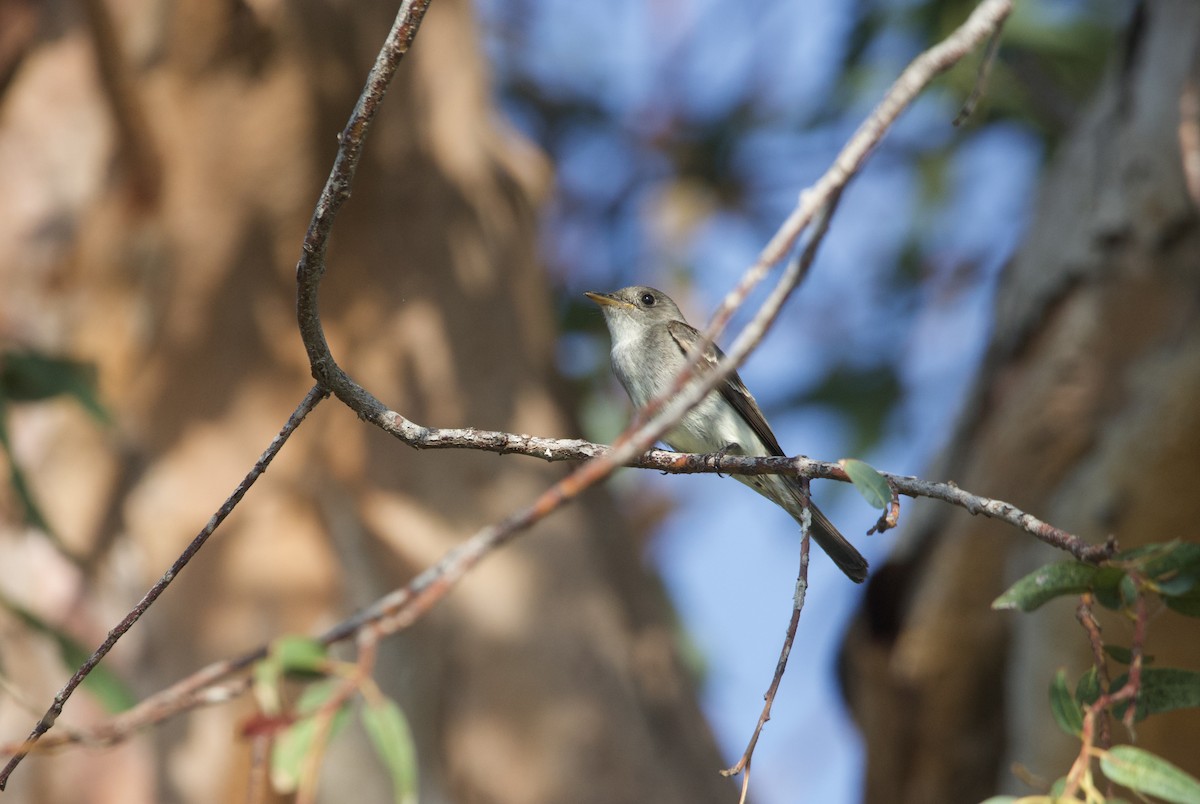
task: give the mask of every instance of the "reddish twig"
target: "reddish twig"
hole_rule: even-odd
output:
[[[890,529],[897,527],[899,519],[900,509],[899,494],[896,489],[888,484],[891,488],[891,498],[889,503],[884,512],[874,526],[867,531],[867,535],[880,534]]]
[[[1105,656],[1101,630],[1092,610],[1093,595],[1089,593],[1081,594],[1081,600],[1076,612],[1076,617],[1087,632],[1093,655],[1093,660],[1102,693],[1108,693],[1111,687],[1111,681]],[[1101,748],[1111,747],[1111,736],[1107,711],[1105,709],[1098,717],[1099,732],[1096,742]]]
[[[333,724],[338,713],[361,689],[370,678],[374,668],[377,656],[378,631],[374,628],[365,628],[358,636],[358,657],[352,669],[345,673],[335,692],[320,707],[312,716],[316,720],[318,727],[302,763],[300,779],[295,800],[297,804],[311,804],[316,801],[318,773],[325,754],[327,743],[332,736]]]
[[[1126,681],[1116,692],[1105,688],[1097,700],[1085,708],[1081,733],[1081,748],[1067,776],[1067,782],[1062,798],[1071,799],[1083,781],[1095,751],[1096,742],[1107,739],[1106,729],[1102,726],[1099,739],[1096,734],[1098,724],[1107,722],[1107,709],[1125,702],[1127,706],[1123,719],[1126,728],[1132,733],[1140,690],[1142,669],[1144,662],[1144,646],[1149,615],[1146,598],[1140,578],[1134,577],[1140,588],[1134,603],[1134,627],[1131,642],[1131,662]],[[1087,629],[1095,654],[1096,645],[1100,645],[1099,661],[1103,662],[1103,648],[1099,638],[1099,627],[1094,629],[1081,619]]]

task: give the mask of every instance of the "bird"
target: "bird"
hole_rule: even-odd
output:
[[[613,371],[636,408],[643,408],[650,400],[670,394],[686,364],[689,351],[702,340],[698,331],[687,323],[675,302],[662,291],[646,286],[630,286],[609,293],[589,291],[584,294],[601,308],[611,339],[611,360]],[[786,456],[756,401],[736,371],[731,373],[663,435],[663,441],[677,452],[753,456]],[[817,507],[809,501],[812,537],[848,578],[859,584],[867,578],[868,562]],[[800,522],[806,493],[798,477],[779,475],[733,475],[739,481],[775,503]],[[699,375],[712,370],[725,354],[716,346],[708,343],[696,368]]]

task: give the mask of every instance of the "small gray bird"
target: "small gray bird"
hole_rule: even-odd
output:
[[[601,307],[612,340],[611,357],[613,370],[636,407],[641,408],[651,399],[669,393],[686,362],[686,354],[701,339],[697,330],[686,323],[676,304],[660,290],[635,285],[610,293],[588,292],[584,294]],[[735,371],[688,413],[663,438],[674,451],[706,454],[723,452],[748,456],[785,456],[755,399]],[[867,577],[868,564],[864,557],[856,550],[814,504],[810,504],[812,537],[849,578],[860,583]],[[796,477],[773,475],[734,475],[736,479],[782,507],[799,522],[805,493]],[[711,370],[724,355],[718,348],[710,344],[700,362],[699,371]]]

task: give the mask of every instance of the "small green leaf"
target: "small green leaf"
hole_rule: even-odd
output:
[[[1193,575],[1200,571],[1200,543],[1176,541],[1148,546],[1156,548],[1135,556],[1131,561],[1141,574],[1155,581],[1168,580],[1181,573],[1189,573]]]
[[[31,352],[8,352],[0,356],[0,396],[13,401],[39,401],[65,394],[74,397],[94,418],[103,423],[111,422],[110,416],[100,402],[96,390],[95,366],[88,363]]]
[[[1049,793],[1051,799],[1056,799],[1062,797],[1066,789],[1068,782],[1068,776],[1062,776],[1055,780],[1050,786]]]
[[[1163,593],[1163,601],[1167,607],[1183,615],[1200,618],[1200,586],[1182,594],[1171,594]]]
[[[271,775],[272,784],[276,792],[285,794],[295,792],[300,782],[306,760],[314,749],[326,747],[345,724],[348,711],[344,702],[333,715],[331,723],[327,723],[325,718],[314,716],[322,706],[339,692],[341,682],[337,679],[328,679],[310,685],[305,688],[296,706],[298,720],[275,740],[272,748]],[[328,730],[325,741],[319,746],[316,740],[327,726]]]
[[[273,658],[277,661],[281,671],[286,674],[321,675],[328,664],[327,649],[320,641],[305,636],[289,635],[274,640],[271,645],[270,652]]]
[[[39,506],[24,472],[16,458],[9,438],[7,412],[4,398],[0,395],[0,447],[3,451],[9,467],[11,487],[21,505],[25,523],[42,531],[58,544],[54,533]]]
[[[1082,675],[1076,686],[1075,699],[1080,707],[1090,706],[1099,699],[1101,692],[1097,670],[1093,665]]]
[[[1158,797],[1174,804],[1195,804],[1200,801],[1200,782],[1176,766],[1151,753],[1135,747],[1126,745],[1115,747],[1101,755],[1100,763],[1103,773],[1112,781],[1140,793]]]
[[[1128,665],[1132,663],[1133,658],[1131,649],[1121,646],[1106,644],[1103,649],[1107,655],[1114,660],[1122,664]],[[1154,660],[1154,656],[1143,654],[1142,659],[1143,664],[1151,664]]]
[[[1083,723],[1083,713],[1068,687],[1066,672],[1064,669],[1059,669],[1050,687],[1050,700],[1052,713],[1059,726],[1063,731],[1072,736],[1081,735]]]
[[[1137,699],[1136,719],[1139,721],[1151,715],[1185,708],[1200,707],[1200,672],[1174,668],[1144,668],[1142,672],[1139,692]],[[1123,675],[1113,682],[1113,690],[1117,690],[1125,685],[1129,676]],[[1122,717],[1129,704],[1125,703],[1114,707],[1114,714],[1118,717]]]
[[[1197,581],[1200,580],[1195,574],[1179,574],[1169,578],[1150,582],[1151,588],[1162,595],[1183,595],[1189,593],[1197,587]]]
[[[875,469],[868,464],[858,459],[842,459],[838,462],[854,485],[871,507],[885,510],[892,500],[892,490],[886,479]]]
[[[997,610],[1016,609],[1028,612],[1036,609],[1050,600],[1060,596],[1083,593],[1090,590],[1100,570],[1094,566],[1073,561],[1068,561],[1043,566],[1018,581],[992,603],[992,608]]]
[[[280,714],[282,707],[280,684],[282,677],[282,670],[277,660],[272,657],[267,658],[255,663],[252,670],[253,683],[252,688],[253,695],[260,710],[268,715],[273,716]]]
[[[1119,587],[1120,598],[1122,605],[1126,608],[1132,608],[1135,604],[1140,593],[1138,585],[1132,576],[1126,575],[1121,579]]]
[[[379,702],[365,706],[362,712],[363,724],[373,745],[390,772],[397,804],[417,804],[417,760],[414,740],[407,721],[399,707],[390,699],[382,698]]]

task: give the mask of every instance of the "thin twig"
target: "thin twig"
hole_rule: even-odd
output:
[[[5,788],[9,776],[38,740],[53,726],[71,695],[103,658],[159,597],[239,503],[249,489],[264,472],[291,434],[318,403],[327,396],[327,392],[314,385],[244,478],[170,567],[133,608],[108,634],[103,642],[77,670],[55,697],[51,706],[34,727],[30,735],[0,772],[0,791]]]
[[[891,486],[891,499],[883,513],[875,525],[867,531],[867,535],[872,535],[878,533],[882,533],[890,529],[897,527],[899,522],[900,508],[899,494],[895,488]]]
[[[974,112],[979,101],[985,93],[988,79],[997,57],[1001,31],[997,29],[990,39],[981,60],[974,85],[971,92],[953,121],[955,127],[961,126]]]
[[[1111,679],[1105,657],[1101,629],[1092,609],[1093,597],[1092,593],[1083,593],[1075,616],[1087,632],[1093,655],[1093,664],[1096,670],[1102,695],[1111,690]],[[1111,744],[1110,726],[1107,710],[1099,715],[1098,726],[1099,732],[1095,743],[1106,750]]]
[[[325,754],[328,741],[332,736],[336,716],[371,678],[376,663],[378,636],[375,628],[366,628],[358,635],[358,657],[351,670],[345,673],[335,692],[328,698],[312,716],[317,726],[311,743],[303,760],[296,798],[296,804],[310,804],[316,801],[318,773]]]
[[[246,801],[250,804],[260,804],[266,799],[268,784],[268,772],[270,755],[272,744],[272,738],[270,734],[263,733],[255,735],[250,738],[250,766],[247,777],[247,788]]]
[[[742,800],[744,802],[748,786],[748,775],[753,753],[764,726],[770,718],[770,714],[778,689],[784,674],[797,631],[808,588],[808,572],[810,552],[810,538],[811,514],[805,501],[802,529],[799,572],[796,584],[791,617],[772,681],[764,697],[764,706],[749,742],[739,762],[731,768],[720,771],[722,775],[729,777],[746,771],[747,776],[743,783]],[[802,499],[808,501],[807,489]]]
[[[1134,617],[1134,627],[1130,646],[1131,656],[1130,668],[1125,682],[1120,689],[1114,691],[1105,689],[1095,702],[1085,707],[1081,735],[1081,748],[1067,776],[1067,783],[1062,795],[1065,799],[1073,798],[1080,785],[1085,783],[1097,740],[1096,732],[1097,724],[1106,721],[1108,708],[1124,702],[1127,706],[1123,720],[1131,735],[1136,717],[1137,699],[1141,690],[1141,674],[1144,661],[1144,647],[1149,614],[1143,580],[1130,573],[1139,588],[1133,607]],[[1092,629],[1085,623],[1094,644],[1098,644],[1092,636]],[[1106,735],[1102,730],[1101,739]]]

